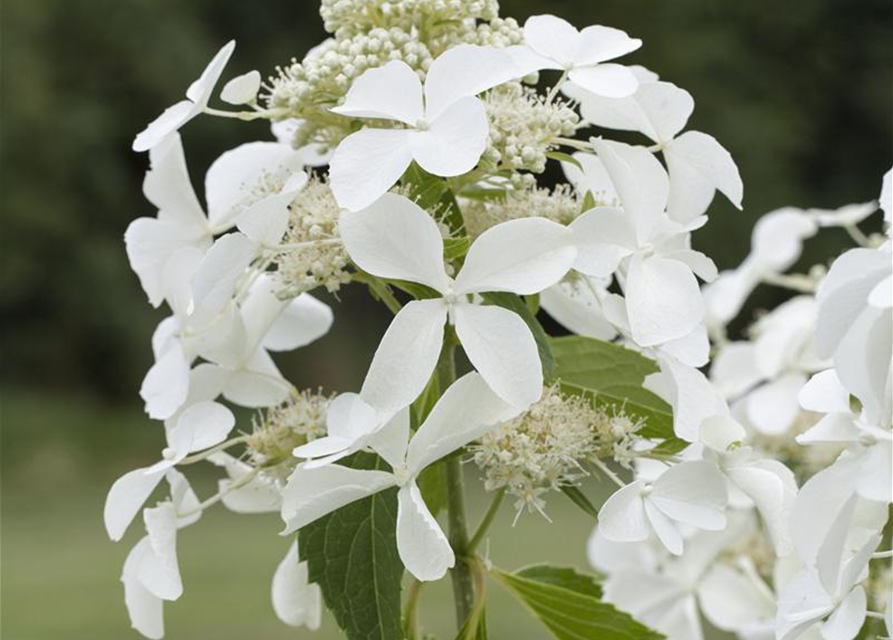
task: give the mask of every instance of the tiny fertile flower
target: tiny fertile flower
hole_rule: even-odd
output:
[[[365,128],[345,138],[337,148],[331,160],[330,179],[333,191],[340,206],[354,212],[370,205],[393,186],[414,160],[429,173],[445,177],[461,175],[473,169],[486,148],[489,127],[484,104],[475,95],[520,75],[511,59],[496,48],[461,45],[446,51],[431,64],[423,86],[417,74],[404,62],[397,60],[367,71],[353,83],[342,105],[331,110],[348,117],[382,119],[403,123],[404,128]]]
[[[571,233],[565,226],[540,218],[517,219],[492,227],[475,239],[455,280],[447,275],[444,265],[443,240],[437,224],[424,210],[405,197],[388,193],[370,207],[357,213],[343,212],[340,221],[341,239],[356,266],[378,277],[420,283],[433,289],[439,297],[408,302],[394,319],[377,350],[362,389],[363,398],[381,411],[394,411],[411,403],[421,392],[433,371],[442,347],[445,323],[450,320],[469,359],[498,396],[521,409],[536,401],[542,393],[542,369],[535,341],[529,328],[517,314],[501,307],[477,305],[471,297],[484,292],[510,292],[521,295],[535,294],[559,281],[567,273],[576,255]]]
[[[510,47],[509,51],[525,75],[543,69],[554,69],[566,72],[570,81],[594,94],[615,98],[619,98],[633,94],[638,84],[636,78],[628,68],[617,64],[603,64],[608,61],[641,48],[642,41],[629,36],[621,30],[603,26],[591,26],[579,31],[567,21],[552,15],[538,15],[529,17],[524,25],[524,45]]]
[[[217,53],[197,80],[191,84],[186,93],[186,100],[181,101],[168,108],[135,137],[133,144],[133,150],[139,152],[146,151],[154,147],[189,121],[204,111],[218,81],[235,48],[235,41],[230,41]]]
[[[681,556],[683,549],[683,538],[678,525],[682,523],[711,531],[721,531],[726,525],[725,507],[729,499],[723,478],[715,464],[705,461],[683,462],[666,470],[653,483],[637,480],[616,491],[604,504],[599,515],[599,530],[606,539],[618,542],[632,542],[645,540],[652,530],[671,553]]]
[[[520,410],[507,404],[491,391],[479,373],[473,372],[462,377],[448,388],[410,440],[408,408],[401,409],[386,431],[381,431],[374,445],[377,453],[392,467],[392,471],[356,470],[335,464],[309,469],[299,466],[290,477],[284,492],[282,516],[287,526],[282,535],[290,533],[348,504],[393,487],[398,487],[397,542],[398,553],[406,569],[420,581],[439,580],[455,563],[454,553],[445,535],[425,504],[416,481],[424,469],[443,457],[485,434],[491,429],[517,415]]]
[[[680,135],[694,109],[694,101],[688,92],[670,83],[643,79],[633,95],[619,99],[571,90],[569,95],[580,100],[581,113],[586,120],[599,127],[640,132],[655,142],[663,152],[670,178],[669,198],[667,207],[670,218],[682,222],[689,221],[705,213],[717,189],[722,193],[740,210],[744,188],[737,168],[730,154],[710,135],[697,131],[688,131]]]

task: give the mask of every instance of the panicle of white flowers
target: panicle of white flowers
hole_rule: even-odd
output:
[[[548,152],[553,148],[555,138],[573,136],[580,121],[579,116],[569,103],[562,100],[548,101],[545,96],[538,94],[535,88],[515,82],[499,86],[487,94],[485,101],[490,127],[488,147],[484,155],[484,160],[497,166],[515,171],[525,170],[540,173],[545,170]]]
[[[598,434],[605,429],[610,417],[604,411],[594,408],[589,400],[574,396],[562,396],[557,387],[553,386],[545,390],[542,398],[524,413],[482,437],[480,442],[471,447],[475,463],[483,470],[485,487],[489,492],[505,488],[509,494],[517,498],[516,509],[543,512],[545,502],[540,494],[574,483],[586,473],[580,462],[595,455],[599,449]]]
[[[797,442],[796,438],[807,431],[817,423],[821,415],[806,411],[800,410],[789,430],[783,433],[771,435],[755,430],[749,437],[748,443],[763,456],[781,461],[794,472],[801,484],[817,473],[830,465],[846,447],[842,444],[833,442],[813,443],[805,446]]]
[[[246,439],[246,454],[251,463],[257,467],[265,467],[267,471],[273,469],[284,478],[294,467],[298,461],[292,454],[294,448],[326,434],[326,426],[325,419],[328,406],[334,395],[324,393],[320,390],[305,390],[293,394],[286,402],[257,414],[253,420],[253,431]]]
[[[347,271],[348,257],[338,238],[338,223],[339,209],[328,184],[314,176],[290,205],[290,219],[284,242],[286,248],[275,259],[281,295],[285,297],[292,297],[321,286],[332,292],[338,291],[342,284],[349,282],[350,276]]]
[[[476,237],[491,227],[510,220],[531,217],[543,217],[561,224],[569,224],[580,214],[582,203],[579,195],[567,184],[557,185],[554,189],[538,188],[534,186],[521,185],[520,187],[506,190],[503,198],[486,200],[463,200],[463,214],[468,234],[472,237]]]

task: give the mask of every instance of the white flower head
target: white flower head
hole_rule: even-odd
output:
[[[675,555],[681,555],[683,550],[683,537],[679,527],[680,523],[711,531],[719,531],[726,527],[725,509],[728,499],[725,483],[716,465],[705,460],[681,463],[668,469],[652,483],[641,480],[637,480],[616,491],[604,504],[599,515],[599,531],[606,539],[618,542],[633,542],[646,540],[652,530],[668,550]]]
[[[332,188],[339,205],[351,211],[356,211],[370,205],[393,186],[414,160],[425,170],[437,176],[448,177],[460,175],[473,169],[486,148],[489,127],[484,104],[475,95],[520,75],[508,55],[494,48],[460,45],[446,51],[433,62],[428,70],[424,86],[415,72],[405,63],[397,60],[367,71],[354,82],[341,106],[331,110],[349,117],[383,119],[403,124],[403,128],[365,128],[345,138],[337,148],[331,160],[330,177]]]
[[[394,411],[411,403],[421,392],[434,369],[442,347],[445,324],[449,318],[469,359],[498,396],[521,409],[536,401],[542,393],[543,377],[538,351],[531,331],[516,313],[494,305],[482,306],[468,298],[484,292],[510,292],[525,296],[539,292],[558,282],[567,273],[576,255],[571,233],[565,226],[540,218],[517,219],[492,227],[474,241],[456,278],[450,278],[444,270],[443,241],[439,228],[431,216],[407,198],[388,193],[364,211],[343,213],[340,220],[341,239],[356,266],[378,277],[420,283],[433,289],[439,297],[410,302],[396,315],[377,350],[360,394],[368,403],[383,411]]]
[[[598,25],[588,27],[580,31],[566,21],[553,15],[538,15],[529,17],[524,25],[525,45],[510,47],[509,51],[525,75],[543,69],[554,69],[567,72],[569,81],[592,93],[612,98],[622,98],[635,92],[638,82],[631,70],[621,65],[606,62],[636,50],[643,44],[641,40],[629,37],[623,30]]]
[[[150,150],[189,121],[204,111],[218,81],[235,48],[235,41],[230,41],[217,53],[197,80],[191,84],[186,93],[186,99],[175,104],[167,109],[141,132],[135,138],[132,146],[134,151],[140,152]]]
[[[392,467],[393,471],[357,470],[334,464],[311,469],[299,466],[290,478],[284,493],[282,516],[287,525],[282,535],[290,533],[346,505],[392,487],[398,487],[397,546],[400,557],[407,570],[419,580],[438,580],[455,564],[455,556],[445,535],[425,504],[416,481],[424,469],[446,455],[464,446],[520,412],[494,394],[478,373],[472,372],[462,377],[447,389],[424,422],[410,439],[408,408],[400,411],[387,430],[382,430],[374,445],[376,452]]]

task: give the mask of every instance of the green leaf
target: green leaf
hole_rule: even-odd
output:
[[[401,638],[401,582],[404,570],[396,548],[396,520],[397,506],[396,489],[390,489],[348,505],[302,528],[299,532],[300,559],[309,561],[309,581],[319,584],[328,608],[349,640],[393,640]],[[354,468],[363,469],[387,468],[386,464],[375,454],[359,453],[341,462]]]
[[[548,152],[545,154],[547,158],[563,162],[569,163],[575,166],[581,170],[583,170],[582,164],[575,158],[571,155],[566,153],[554,151],[552,152]]]
[[[530,329],[535,339],[543,370],[543,375],[547,380],[552,378],[555,368],[555,364],[549,338],[542,326],[521,298],[517,294],[502,292],[488,292],[480,295],[488,302],[512,311],[518,314]]]
[[[438,217],[443,219],[454,233],[460,233],[464,226],[464,222],[457,202],[445,179],[426,173],[417,163],[413,162],[401,178],[401,183],[409,188],[410,198],[425,210],[436,210]]]
[[[519,569],[513,574],[531,580],[546,583],[590,596],[600,600],[603,594],[599,577],[593,575],[581,573],[576,569],[571,567],[558,567],[545,564],[539,564]]]
[[[555,361],[555,377],[560,380],[562,392],[590,398],[596,406],[612,406],[616,409],[624,409],[627,414],[644,420],[645,424],[639,433],[646,438],[674,439],[672,410],[666,402],[642,386],[646,376],[659,370],[656,363],[639,353],[621,346],[584,336],[568,336],[551,339],[551,346]]]
[[[471,244],[471,239],[467,236],[462,236],[458,237],[444,239],[444,256],[446,260],[452,261],[463,257],[466,255]]]
[[[571,485],[562,485],[561,489],[563,493],[585,512],[597,520],[598,518],[598,511],[588,498],[577,486]]]
[[[440,511],[446,507],[447,495],[446,468],[442,460],[434,464],[430,465],[422,471],[418,478],[417,483],[424,501],[432,515],[436,517]]]
[[[409,281],[397,280],[385,280],[386,283],[409,294],[418,300],[436,298],[441,297],[441,294],[432,288],[426,285]]]
[[[478,184],[473,184],[465,187],[459,192],[461,196],[468,199],[482,201],[504,201],[507,196],[507,189],[493,186],[482,186]]]
[[[660,640],[665,637],[636,621],[629,615],[594,596],[597,585],[579,575],[573,576],[567,570],[538,567],[511,574],[493,569],[495,578],[524,604],[552,633],[558,640]]]
[[[536,293],[538,294],[529,295],[524,298],[527,307],[531,314],[535,315],[539,312],[540,306],[540,294]]]

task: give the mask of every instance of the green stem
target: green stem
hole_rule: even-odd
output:
[[[421,635],[418,611],[419,598],[421,590],[425,583],[416,579],[410,588],[409,595],[406,607],[405,624],[406,627],[404,631],[409,640],[421,640]]]
[[[478,527],[468,544],[467,549],[468,554],[473,553],[482,541],[493,521],[503,501],[507,489],[503,487],[496,492],[493,497],[490,506],[482,519]]]
[[[463,477],[459,456],[453,456],[445,460],[446,474],[449,540],[457,559],[451,574],[456,613],[457,627],[461,628],[473,610],[475,598],[474,579],[470,568],[464,559],[468,554],[468,534],[467,527]],[[441,389],[446,390],[455,379],[455,346],[450,335],[445,337],[444,345],[437,368]]]
[[[352,280],[367,284],[374,297],[378,298],[387,306],[390,311],[396,315],[401,310],[402,305],[393,294],[388,285],[378,278],[364,272],[358,271],[351,276]]]

